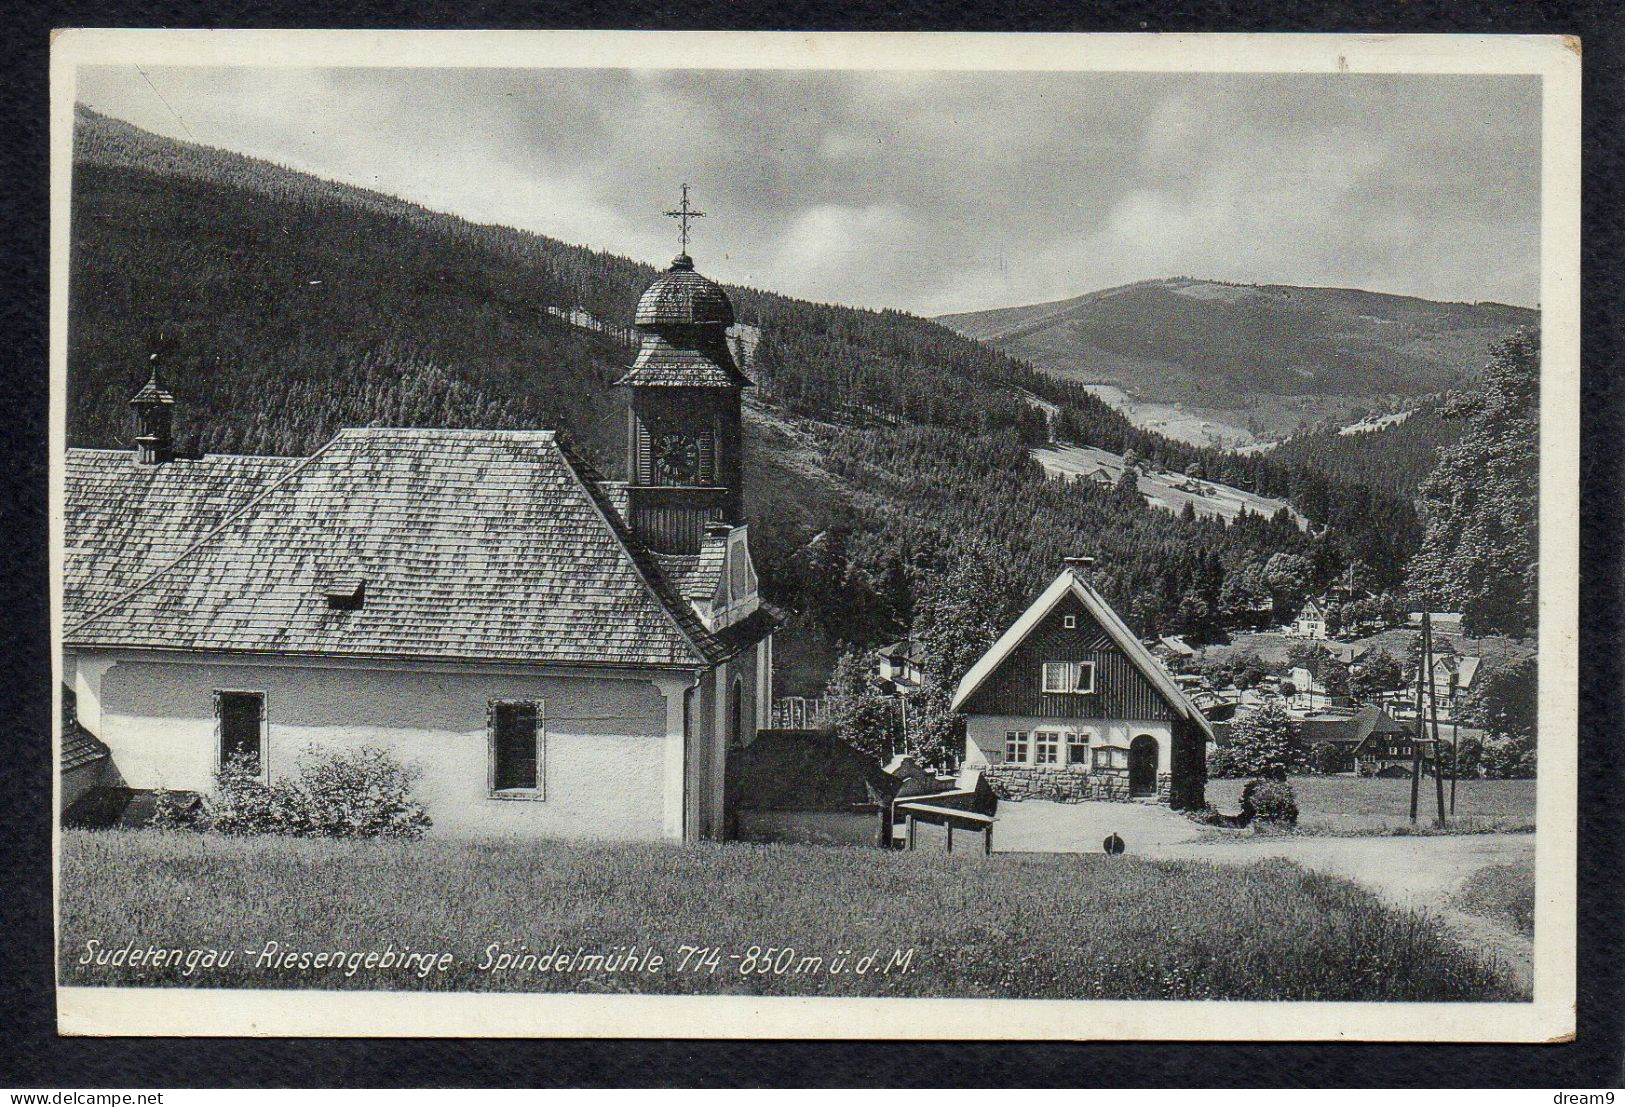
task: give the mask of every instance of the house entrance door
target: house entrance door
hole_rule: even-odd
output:
[[[1149,735],[1139,735],[1132,740],[1129,755],[1129,788],[1131,796],[1148,796],[1156,794],[1158,747],[1156,739]]]

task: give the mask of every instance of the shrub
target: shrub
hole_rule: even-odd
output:
[[[1254,779],[1244,787],[1242,795],[1242,818],[1248,822],[1277,827],[1296,827],[1299,813],[1293,788],[1287,782],[1270,779]]]
[[[201,829],[203,824],[202,808],[195,793],[183,792],[178,793],[161,787],[154,791],[154,811],[147,825],[153,829],[166,830]]]
[[[1207,771],[1209,779],[1227,779],[1238,778],[1248,775],[1233,751],[1227,746],[1221,746],[1214,749],[1207,758]]]
[[[327,837],[370,837],[417,838],[432,824],[422,804],[411,796],[412,786],[422,773],[416,766],[402,765],[386,750],[371,745],[334,751],[311,747],[298,759],[298,773],[290,785],[298,797],[292,806],[300,825],[296,833]]]
[[[292,833],[296,820],[291,818],[289,789],[270,785],[260,778],[258,759],[243,755],[235,755],[222,764],[215,774],[215,788],[207,803],[207,821],[209,828],[223,834],[238,835]]]
[[[262,780],[252,760],[233,758],[216,773],[216,788],[208,803],[208,826],[223,834],[277,834],[319,837],[362,838],[372,837],[419,838],[432,823],[422,804],[411,796],[411,789],[420,774],[416,767],[402,765],[386,750],[370,746],[330,751],[313,745],[299,757],[293,777],[269,782]]]

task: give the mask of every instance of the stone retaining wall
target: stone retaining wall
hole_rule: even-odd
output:
[[[1000,800],[1038,799],[1066,803],[1090,801],[1130,801],[1127,770],[1086,770],[1079,766],[994,765],[983,770],[983,777]],[[1170,774],[1158,774],[1156,802],[1167,804],[1171,780]]]

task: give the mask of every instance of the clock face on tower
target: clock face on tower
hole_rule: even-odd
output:
[[[691,436],[679,433],[663,433],[655,436],[651,443],[653,458],[659,476],[674,483],[691,483],[698,478],[699,452],[698,444]]]

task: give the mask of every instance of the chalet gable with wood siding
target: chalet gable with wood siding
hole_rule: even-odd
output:
[[[1156,799],[1182,809],[1204,806],[1206,747],[1214,732],[1196,707],[1085,577],[1087,559],[1069,559],[1068,567],[960,680],[951,706],[966,716],[966,768],[978,769],[1001,799]]]
[[[725,343],[733,312],[724,290],[697,273],[685,253],[643,293],[635,316],[643,347],[619,383],[627,395],[627,480],[607,482],[568,454],[551,430],[348,428],[309,458],[185,457],[172,448],[173,395],[153,376],[132,402],[139,427],[134,451],[68,450],[64,500],[64,674],[77,714],[63,747],[64,800],[156,790],[206,792],[223,761],[240,757],[267,779],[287,774],[305,748],[381,747],[422,771],[418,789],[438,832],[572,837],[693,839],[730,837],[734,767],[770,710],[773,613],[760,603],[742,510],[740,408],[745,379]]]

